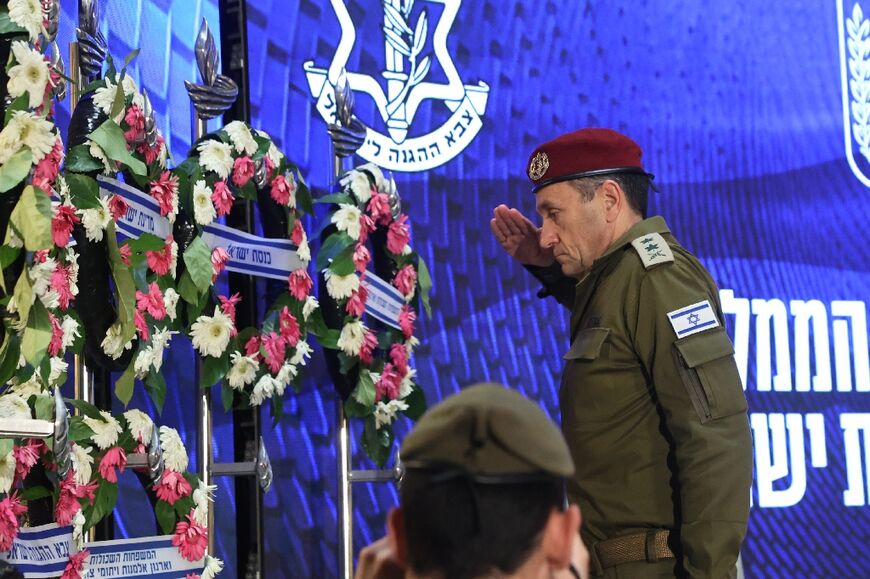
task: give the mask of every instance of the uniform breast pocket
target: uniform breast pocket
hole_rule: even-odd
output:
[[[578,332],[572,343],[571,348],[563,357],[566,361],[579,360],[594,360],[600,357],[604,352],[604,344],[607,337],[610,332],[609,328],[588,328]]]
[[[677,368],[702,423],[712,420],[746,411],[747,405],[734,355],[733,345],[722,327],[696,334],[675,342],[674,352]]]

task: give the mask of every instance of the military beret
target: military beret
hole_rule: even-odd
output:
[[[497,384],[488,383],[471,386],[448,398],[424,414],[402,445],[401,456],[407,468],[439,466],[445,470],[455,468],[476,475],[501,477],[508,483],[512,474],[520,477],[537,474],[567,477],[575,471],[570,453],[559,429],[536,404],[516,392]]]
[[[610,129],[585,128],[561,136],[537,147],[530,156],[528,167],[528,176],[534,184],[534,192],[554,183],[586,177],[617,173],[631,173],[646,174],[641,161],[642,151],[638,144],[630,138]]]

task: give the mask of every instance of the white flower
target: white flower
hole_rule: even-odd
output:
[[[382,193],[388,193],[389,183],[385,178],[379,166],[373,163],[366,163],[356,168],[357,171],[361,171],[365,170],[373,175],[375,180],[375,189]]]
[[[11,48],[17,63],[9,69],[8,74],[9,78],[7,88],[10,96],[16,98],[24,94],[28,95],[29,99],[28,103],[30,108],[36,108],[43,104],[46,86],[49,81],[48,63],[41,53],[30,48],[25,41],[13,41]]]
[[[108,225],[113,220],[105,198],[99,198],[100,207],[91,209],[83,209],[78,211],[87,238],[94,242],[98,242],[102,240],[104,231]]]
[[[219,559],[206,554],[204,570],[201,575],[201,579],[212,579],[223,570],[224,565],[221,559]]]
[[[353,170],[344,175],[340,181],[340,185],[351,192],[360,203],[366,203],[371,197],[371,191],[372,187],[368,177],[364,172]]]
[[[17,135],[17,140],[31,150],[33,162],[36,163],[52,150],[57,140],[56,135],[52,132],[54,125],[42,117],[33,114],[27,111],[15,111],[4,132],[8,129],[10,133],[10,138]]]
[[[28,32],[31,41],[36,41],[43,28],[43,15],[41,5],[39,0],[9,0],[8,4],[9,16],[10,20]]]
[[[63,332],[62,343],[62,347],[66,349],[71,347],[77,338],[81,336],[79,329],[79,325],[77,321],[69,315],[65,315],[62,320],[61,327]]]
[[[49,309],[53,309],[59,307],[59,293],[55,290],[51,284],[51,278],[57,266],[57,261],[53,258],[47,258],[42,262],[35,262],[29,271],[29,276],[31,280],[33,295],[39,298],[42,303]]]
[[[200,165],[206,169],[212,171],[218,175],[220,179],[226,179],[232,171],[233,166],[232,149],[228,144],[215,140],[210,139],[202,142],[196,147],[200,155]]]
[[[125,350],[129,350],[132,346],[132,339],[124,344],[121,333],[122,328],[120,323],[116,322],[108,329],[106,335],[101,344],[102,349],[104,353],[114,359],[118,359]]]
[[[165,465],[169,468],[179,472],[183,472],[187,469],[188,463],[188,456],[180,437],[175,429],[167,426],[161,426],[159,429],[159,434],[161,445],[163,452]]]
[[[12,227],[9,227],[7,230],[5,244],[12,248],[19,249],[23,247],[23,241],[16,233]],[[0,143],[0,155],[2,155],[2,143]],[[0,159],[0,164],[4,163]]]
[[[297,366],[289,362],[285,362],[276,376],[276,380],[281,384],[281,388],[278,394],[281,395],[285,386],[289,384],[296,376],[298,372]]]
[[[405,342],[405,348],[408,355],[410,357],[413,351],[419,344],[419,339],[415,336],[413,336]]]
[[[290,364],[305,366],[313,351],[310,345],[305,340],[300,340],[297,344],[295,353],[290,360]]]
[[[29,399],[30,396],[42,394],[43,386],[40,371],[37,369],[26,382],[11,385],[10,391],[20,396],[25,399]]]
[[[318,309],[319,303],[313,295],[308,295],[305,300],[302,311],[304,321],[308,321],[309,317],[314,311]]]
[[[345,276],[340,276],[335,274],[330,270],[326,270],[324,274],[326,281],[328,295],[336,300],[349,298],[353,293],[359,289],[360,281],[356,274],[352,273]]]
[[[13,155],[19,151],[22,145],[20,138],[20,131],[10,123],[0,131],[0,165],[5,164]]]
[[[408,396],[412,391],[413,381],[416,376],[416,369],[409,367],[408,371],[402,379],[400,385],[399,398],[402,399]]]
[[[26,400],[17,394],[9,393],[0,397],[0,418],[22,418],[27,419],[31,418],[31,413]]]
[[[401,251],[401,255],[409,255],[411,254],[413,250],[411,249],[410,245],[406,243],[404,247],[403,247]]]
[[[10,450],[4,457],[0,457],[0,494],[8,493],[12,485],[15,475],[16,461],[13,452]]]
[[[174,321],[176,317],[176,310],[179,294],[171,287],[166,289],[163,295],[164,304],[169,320]]]
[[[153,358],[153,365],[156,372],[160,372],[161,369],[165,351],[168,346],[172,336],[178,332],[171,332],[166,328],[160,328],[155,331],[152,336]]]
[[[195,506],[193,517],[200,525],[207,526],[208,520],[208,516],[209,502],[212,502],[214,493],[217,488],[215,485],[206,485],[200,479],[198,488],[193,491],[192,496]]]
[[[374,413],[376,424],[376,429],[379,429],[383,426],[390,425],[399,411],[404,411],[408,409],[408,405],[401,400],[396,399],[385,403],[382,401],[377,402]]]
[[[170,273],[174,279],[176,277],[177,269],[178,247],[178,243],[173,240],[170,245]]]
[[[50,373],[48,382],[48,386],[53,386],[58,385],[57,382],[63,377],[65,380],[65,376],[68,369],[68,364],[62,357],[54,357],[50,359]]]
[[[121,83],[125,96],[131,96],[136,97],[138,93],[135,81],[128,72],[124,74],[124,77]],[[120,73],[116,73],[115,77],[115,81],[117,84]],[[139,104],[140,108],[142,107],[142,104],[137,103],[135,104]]]
[[[117,95],[117,87],[109,77],[104,78],[105,86],[96,89],[92,98],[94,105],[105,115],[110,115]]]
[[[256,383],[251,394],[250,402],[252,406],[260,406],[264,400],[272,397],[276,390],[284,386],[269,374],[264,374]]]
[[[270,143],[268,150],[266,154],[275,167],[277,168],[284,156],[272,141]]]
[[[102,420],[93,419],[87,416],[82,417],[85,424],[90,427],[94,434],[90,439],[102,450],[106,450],[117,444],[118,436],[123,431],[117,420],[105,411],[100,411]]]
[[[310,249],[308,242],[307,234],[303,232],[302,239],[298,247],[296,252],[299,259],[306,265],[310,262],[311,258],[311,254]]]
[[[366,327],[361,321],[357,320],[343,325],[337,345],[344,353],[350,356],[358,356],[361,347],[363,343],[366,332]]]
[[[55,180],[55,184],[57,192],[63,203],[68,205],[71,204],[70,193],[69,185],[62,174],[59,174]]]
[[[148,443],[152,437],[153,429],[153,423],[150,417],[140,410],[132,409],[122,413],[128,423],[129,429],[134,439],[139,442]]]
[[[361,212],[359,208],[353,205],[347,204],[339,204],[339,209],[331,216],[331,222],[336,225],[337,229],[341,231],[346,231],[349,236],[354,240],[358,240],[360,235],[361,229],[360,222]]]
[[[134,370],[136,378],[141,379],[145,377],[150,371],[150,369],[154,361],[154,354],[152,346],[148,346],[139,351],[134,362]]]
[[[194,215],[196,222],[203,226],[211,224],[214,220],[216,216],[216,210],[211,199],[212,195],[212,189],[206,185],[206,181],[202,180],[198,180],[195,184],[193,190],[193,195]]]
[[[86,521],[86,520],[80,508],[73,518],[73,528],[72,537],[76,547],[79,550],[83,549],[84,543],[83,527]]]
[[[244,356],[239,352],[233,352],[230,357],[232,365],[227,375],[228,382],[231,388],[238,389],[242,389],[246,385],[252,383],[255,377],[258,364],[254,359],[248,356]]]
[[[213,317],[201,316],[191,325],[191,335],[193,346],[204,356],[220,357],[228,345],[233,328],[232,320],[216,306]]]
[[[223,127],[232,141],[236,152],[245,154],[252,156],[257,152],[258,146],[246,124],[240,121],[233,121]]]
[[[94,450],[90,447],[85,448],[73,442],[71,446],[71,451],[69,455],[74,474],[76,484],[81,485],[87,484],[90,480],[92,475],[92,467],[94,459],[90,453]]]

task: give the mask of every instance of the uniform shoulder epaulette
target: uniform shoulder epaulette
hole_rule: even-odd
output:
[[[649,269],[660,264],[674,262],[674,257],[672,252],[664,238],[658,233],[650,233],[634,239],[631,243],[640,257],[645,268]]]

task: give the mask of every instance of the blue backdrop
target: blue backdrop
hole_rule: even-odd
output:
[[[423,97],[416,112],[400,107],[387,121],[377,105],[379,89],[389,99],[396,94],[397,52],[385,40],[384,4],[376,0],[248,0],[249,57],[253,124],[271,133],[319,192],[329,184],[330,152],[316,86],[339,53],[357,88],[366,76],[377,89],[357,92],[357,114],[374,132],[362,151],[384,163],[411,169],[426,159],[453,157],[427,171],[394,173],[412,222],[414,246],[429,263],[435,282],[432,319],[422,321],[415,363],[430,403],[481,379],[504,382],[534,398],[557,420],[557,386],[566,339],[563,310],[535,298],[536,283],[501,251],[488,232],[492,207],[504,202],[531,215],[535,204],[524,176],[528,154],[539,142],[581,126],[608,126],[630,134],[640,143],[661,191],[651,197],[651,213],[663,214],[682,243],[700,256],[718,282],[747,389],[756,448],[754,506],[743,560],[748,577],[794,577],[809,571],[823,577],[866,577],[870,571],[870,476],[870,396],[866,312],[870,283],[870,194],[870,127],[870,1],[704,3],[687,1],[540,2],[531,0],[417,0],[406,18],[413,28],[425,10],[428,28],[417,62],[430,56],[426,82],[452,87],[447,97],[436,87],[410,89]],[[284,422],[266,435],[277,483],[265,499],[268,577],[324,577],[337,575],[334,395],[320,364],[299,395],[291,398]],[[107,37],[117,58],[136,45],[143,49],[133,76],[150,91],[177,162],[183,159],[189,140],[189,111],[181,80],[195,78],[191,49],[198,20],[203,14],[217,27],[216,1],[141,0],[107,7]],[[354,487],[356,548],[382,535],[385,512],[397,499],[391,486]],[[173,394],[161,421],[181,428],[192,447],[194,421],[185,366],[191,352],[176,343],[168,373]],[[222,486],[218,502],[219,544],[234,577],[233,557],[223,547],[232,532],[233,496]],[[115,515],[125,533],[149,532],[122,508]],[[219,451],[229,450],[229,425],[219,425]],[[69,35],[74,4],[65,0],[63,33]],[[391,141],[389,127],[407,132]],[[131,489],[124,505],[138,501]],[[355,466],[370,467],[357,455]]]

